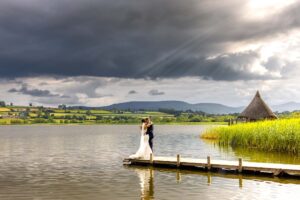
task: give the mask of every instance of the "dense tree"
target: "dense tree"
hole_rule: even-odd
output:
[[[0,101],[0,107],[5,107],[6,105],[5,101]]]

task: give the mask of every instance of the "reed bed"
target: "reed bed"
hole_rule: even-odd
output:
[[[201,138],[206,139],[210,139],[217,140],[220,145],[231,145],[232,147],[236,147],[253,148],[261,150],[268,151],[289,152],[295,154],[300,154],[300,119],[280,119],[282,120],[264,121],[249,123],[243,123],[231,126],[216,127],[208,130],[204,132],[201,136]]]

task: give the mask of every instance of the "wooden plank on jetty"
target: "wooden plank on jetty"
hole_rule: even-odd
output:
[[[150,159],[144,160],[146,159],[135,159],[125,158],[123,161],[124,165],[147,165],[164,167],[175,168],[190,168],[209,171],[217,171],[222,170],[231,171],[239,173],[263,173],[272,174],[275,176],[283,175],[296,176],[300,176],[300,165],[282,164],[271,163],[249,162],[243,161],[240,157],[237,161],[214,160],[209,156],[205,159],[188,158],[184,158],[179,155],[173,157],[169,157],[155,156],[151,154]]]

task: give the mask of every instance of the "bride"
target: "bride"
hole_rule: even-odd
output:
[[[142,119],[141,134],[140,145],[138,151],[134,154],[129,156],[129,158],[136,159],[136,158],[145,159],[150,159],[150,155],[152,152],[152,151],[149,144],[149,136],[150,135],[146,134],[147,130],[147,124],[145,119]]]

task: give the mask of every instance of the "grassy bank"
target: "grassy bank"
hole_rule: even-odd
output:
[[[200,112],[186,111],[164,110],[159,111],[143,110],[136,111],[124,110],[117,110],[87,109],[67,109],[53,108],[26,106],[8,106],[4,107],[0,107],[0,125],[45,124],[85,124],[83,125],[92,124],[139,124],[142,118],[150,117],[157,124],[179,124],[184,125],[193,124],[191,125],[200,124],[226,124],[231,119],[236,117],[232,115],[211,115]]]
[[[79,121],[69,120],[56,120],[36,119],[31,120],[25,119],[0,119],[0,125],[52,125],[115,125],[113,124],[120,125],[136,125],[140,124],[140,120],[136,121],[129,122],[127,121],[106,121],[106,122],[94,120]],[[224,125],[228,123],[226,122],[165,122],[157,121],[153,120],[156,125]]]
[[[283,120],[265,121],[239,124],[231,126],[226,126],[213,128],[208,130],[201,135],[201,138],[217,140],[220,145],[231,145],[232,147],[236,147],[253,148],[266,151],[291,152],[290,153],[300,154],[300,119],[281,119]]]

